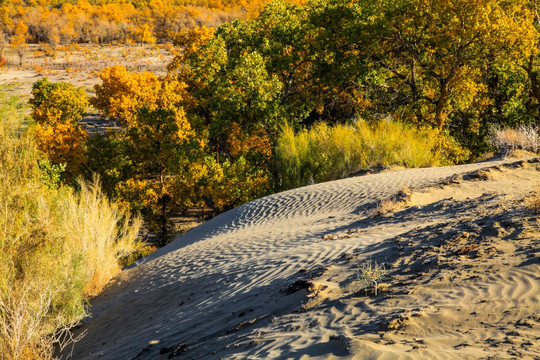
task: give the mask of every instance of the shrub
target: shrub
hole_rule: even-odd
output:
[[[14,99],[8,99],[0,93],[0,152],[2,159],[0,163],[0,216],[0,352],[4,359],[22,359],[51,358],[55,341],[61,347],[73,340],[69,335],[68,329],[85,315],[85,305],[88,297],[96,294],[119,269],[119,263],[132,253],[143,247],[136,239],[140,226],[140,220],[131,217],[128,211],[107,200],[100,191],[98,178],[91,184],[79,182],[80,191],[58,185],[58,174],[61,169],[43,161],[31,132],[26,131],[22,124],[23,104]]]
[[[378,285],[386,279],[388,272],[383,265],[378,264],[370,260],[365,262],[356,273],[356,281],[360,282],[362,289],[367,292],[370,287],[373,286],[374,292],[375,297],[378,291]]]
[[[518,149],[537,153],[540,149],[540,134],[538,129],[532,126],[522,125],[515,129],[504,127],[493,126],[490,130],[490,136],[489,136],[491,144],[497,148],[500,153],[507,154]]]
[[[538,187],[535,193],[530,198],[526,200],[527,206],[530,211],[537,214],[540,214],[540,187]]]
[[[436,151],[441,142],[437,131],[426,128],[417,128],[397,122],[381,121],[371,124],[359,119],[354,125],[340,125],[330,126],[324,123],[318,123],[308,130],[303,130],[296,134],[291,126],[285,126],[278,139],[276,149],[276,169],[281,188],[286,189],[302,186],[314,182],[328,181],[346,177],[361,170],[371,168],[380,165],[400,165],[408,167],[419,167],[451,162],[446,156],[448,152]]]

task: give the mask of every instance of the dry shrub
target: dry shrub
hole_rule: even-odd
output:
[[[408,204],[406,202],[392,199],[386,199],[379,202],[379,203],[375,208],[368,212],[368,217],[381,217],[393,214],[394,213],[405,208]]]
[[[536,153],[540,150],[540,135],[538,129],[532,126],[522,125],[515,129],[509,128],[503,128],[495,126],[490,129],[490,141],[498,150],[500,152],[504,154],[508,154],[513,151],[518,150],[524,150]]]
[[[531,212],[538,214],[540,214],[540,187],[538,187],[536,191],[532,196],[533,197],[526,199],[527,207]]]
[[[378,205],[368,213],[369,218],[370,217],[380,217],[388,215],[396,212],[397,211],[402,208],[403,204],[400,202],[388,199],[384,200],[380,201]]]
[[[367,216],[372,218],[385,216],[390,215],[396,212],[404,209],[409,206],[411,202],[412,190],[407,186],[403,186],[395,195],[390,198],[381,200],[376,207],[367,212]]]

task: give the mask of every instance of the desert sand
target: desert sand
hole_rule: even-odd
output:
[[[459,166],[389,171],[304,187],[259,199],[225,213],[197,227],[120,274],[92,303],[91,314],[76,331],[87,334],[64,354],[76,359],[471,359],[540,359],[540,217],[527,209],[527,202],[540,184],[540,162],[538,158],[510,159],[494,160]],[[363,288],[356,273],[367,263],[384,265],[388,273],[375,296],[373,287]]]
[[[83,87],[89,95],[94,95],[94,85],[101,83],[98,74],[103,68],[117,65],[121,65],[134,72],[149,71],[159,76],[165,75],[167,66],[171,61],[174,55],[166,45],[129,45],[120,46],[74,45],[60,48],[53,54],[47,54],[41,45],[29,45],[24,52],[23,65],[17,66],[19,60],[15,49],[6,49],[5,57],[11,66],[0,67],[0,83],[4,92],[26,99],[30,98],[33,83],[46,76],[51,82],[67,81],[78,87]]]

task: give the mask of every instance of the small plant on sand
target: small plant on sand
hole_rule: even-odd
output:
[[[389,199],[381,200],[378,205],[370,211],[369,210],[368,216],[372,218],[386,216],[394,213],[403,207],[403,202]]]
[[[381,282],[387,278],[388,271],[385,268],[383,264],[379,264],[370,260],[364,262],[360,268],[356,272],[356,276],[355,281],[360,282],[362,289],[364,289],[367,294],[369,288],[373,286],[374,293],[375,297],[378,293],[378,287]]]
[[[384,199],[380,201],[376,207],[372,209],[368,212],[368,216],[372,218],[385,216],[392,214],[396,212],[404,209],[408,206],[410,206],[412,191],[409,187],[405,186],[399,190],[397,194],[388,199]]]
[[[530,211],[537,214],[540,214],[540,187],[538,187],[535,193],[532,197],[527,200],[527,206]]]

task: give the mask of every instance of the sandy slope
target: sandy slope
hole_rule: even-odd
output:
[[[351,178],[297,189],[260,199],[223,214],[192,230],[173,243],[155,253],[138,266],[126,271],[93,302],[92,315],[81,330],[89,332],[71,351],[74,359],[221,359],[282,359],[509,358],[540,358],[540,219],[525,209],[523,199],[531,195],[540,182],[540,164],[535,160],[520,161],[509,159],[453,167],[403,170]],[[366,260],[384,264],[390,273],[377,296],[362,289],[354,274]],[[373,211],[383,199],[394,199],[393,212]],[[395,196],[401,189],[404,196]]]

